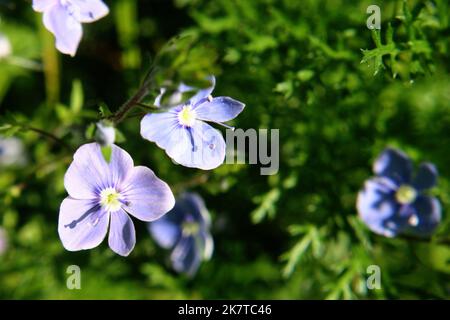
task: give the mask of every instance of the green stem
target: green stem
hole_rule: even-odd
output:
[[[122,105],[116,113],[110,117],[110,120],[114,122],[114,124],[117,124],[123,121],[132,109],[140,104],[143,99],[148,94],[149,90],[146,85],[142,85],[138,91],[126,102]]]
[[[70,150],[72,150],[71,146],[69,145],[60,138],[51,133],[38,128],[28,126],[24,126],[23,129],[34,132],[43,136],[61,145]]]

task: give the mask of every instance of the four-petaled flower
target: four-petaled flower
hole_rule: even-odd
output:
[[[197,194],[189,193],[184,193],[177,200],[175,206],[170,212],[160,219],[148,224],[150,233],[160,246],[167,249],[173,249],[171,255],[171,261],[174,269],[178,272],[182,272],[192,276],[195,274],[203,260],[207,260],[211,257],[213,250],[213,239],[209,232],[210,224],[210,216],[203,201]]]
[[[45,27],[54,34],[56,41],[56,47],[60,52],[74,56],[82,37],[82,23],[90,23],[100,19],[107,15],[109,11],[108,7],[100,0],[33,0],[33,9],[38,12],[43,12],[43,19]]]
[[[215,78],[211,77],[212,86],[206,89],[200,90],[187,102],[173,107],[166,112],[148,114],[141,120],[141,135],[146,139],[155,143],[161,148],[165,150],[169,157],[181,165],[206,170],[214,169],[223,163],[225,158],[225,141],[220,132],[203,121],[221,124],[236,117],[244,108],[245,104],[228,97],[220,97],[212,98],[211,94],[215,85]],[[192,91],[192,88],[182,84],[178,90],[182,92]],[[155,105],[159,106],[160,96],[155,100]]]
[[[115,145],[111,146],[112,150],[109,164],[103,157],[100,146],[95,143],[82,145],[74,155],[74,159],[65,175],[64,181],[65,187],[69,195],[62,203],[60,209],[58,230],[62,243],[67,250],[74,251],[94,248],[102,242],[106,235],[109,224],[110,228],[108,243],[111,249],[122,256],[126,256],[133,250],[135,243],[135,229],[129,214],[143,221],[152,221],[161,217],[173,207],[175,202],[173,195],[167,184],[159,179],[149,168],[141,166],[134,167],[133,160],[127,152]]]
[[[436,198],[423,194],[426,190],[436,185],[438,173],[434,165],[422,162],[415,176],[413,176],[413,166],[410,159],[400,151],[392,149],[386,149],[377,159],[374,164],[374,171],[377,176],[366,181],[365,188],[358,194],[357,207],[360,217],[373,232],[389,237],[393,237],[399,234],[409,234],[419,236],[429,236],[435,229],[441,219],[441,207],[439,202]]]

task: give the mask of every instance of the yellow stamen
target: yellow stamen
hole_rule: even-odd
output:
[[[410,204],[415,201],[415,200],[417,196],[417,191],[412,187],[408,185],[401,185],[398,189],[395,195],[397,201],[402,204]]]
[[[187,236],[192,235],[196,235],[199,231],[200,227],[198,223],[192,222],[185,222],[182,224],[182,228],[183,234]]]
[[[178,113],[178,119],[180,124],[184,126],[190,127],[194,124],[195,118],[195,112],[192,110],[191,110],[190,106],[184,106],[182,110]]]
[[[109,212],[113,212],[118,211],[121,207],[122,203],[120,201],[120,193],[119,193],[113,188],[107,188],[103,190],[102,190],[100,194],[100,203],[103,208],[107,211]]]

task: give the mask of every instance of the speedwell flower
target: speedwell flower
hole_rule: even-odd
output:
[[[109,13],[108,7],[100,0],[33,0],[33,9],[38,12],[43,12],[43,21],[46,28],[53,33],[56,39],[56,47],[60,52],[74,56],[82,37],[82,23],[90,23],[99,20]]]
[[[410,159],[402,152],[392,149],[385,149],[374,163],[374,172],[377,176],[366,181],[365,188],[358,194],[357,207],[360,217],[373,232],[389,237],[393,237],[399,234],[410,234],[420,236],[429,236],[435,229],[441,219],[441,207],[439,201],[435,198],[423,193],[437,184],[438,173],[434,165],[429,163],[422,163],[417,172],[413,177],[413,166]]]
[[[195,274],[203,260],[207,260],[211,257],[213,250],[213,239],[209,232],[210,224],[210,216],[202,199],[197,194],[185,193],[178,198],[174,207],[167,215],[156,221],[148,224],[150,233],[160,246],[167,249],[172,249],[171,260],[174,269],[178,272],[182,272],[192,276]]]
[[[146,139],[155,143],[161,148],[165,150],[169,157],[184,166],[208,170],[216,168],[224,162],[225,154],[225,141],[220,132],[209,125],[204,121],[221,124],[234,118],[244,109],[245,104],[228,97],[219,97],[213,98],[211,94],[215,85],[215,80],[212,76],[212,86],[206,89],[200,90],[188,102],[176,106],[163,113],[152,113],[145,116],[141,122],[141,135]],[[192,91],[192,88],[182,84],[179,89],[180,92]],[[155,100],[155,105],[159,106],[160,96]]]
[[[115,145],[111,146],[112,150],[109,164],[103,157],[100,146],[96,143],[82,145],[74,155],[74,159],[65,175],[64,184],[69,195],[62,203],[60,209],[58,231],[62,242],[65,248],[70,251],[75,251],[94,248],[102,242],[106,235],[109,226],[110,231],[108,240],[110,248],[119,255],[126,256],[133,250],[135,243],[135,229],[129,214],[140,220],[151,221],[158,219],[171,209],[174,204],[174,197],[168,185],[157,177],[149,168],[141,166],[134,167],[133,160],[127,152]]]

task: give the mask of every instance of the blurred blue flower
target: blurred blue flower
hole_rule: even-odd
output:
[[[223,163],[225,158],[225,140],[220,132],[203,121],[207,121],[226,126],[222,123],[233,119],[244,109],[245,104],[228,97],[220,97],[212,98],[211,94],[215,85],[215,78],[211,77],[212,86],[206,89],[200,90],[187,102],[178,105],[162,113],[152,113],[145,116],[141,122],[141,135],[146,139],[153,142],[166,151],[167,155],[181,165],[206,170],[214,169]],[[182,84],[177,91],[181,93],[194,90],[192,88]],[[155,100],[155,105],[160,106],[161,95]]]
[[[172,266],[177,272],[184,273],[191,276],[195,275],[202,261],[210,259],[213,252],[213,240],[209,230],[210,228],[210,215],[202,199],[199,195],[191,193],[183,193],[177,200],[173,209],[160,219],[148,224],[149,231],[157,243],[162,247],[168,249],[172,249],[171,258]]]
[[[407,234],[424,237],[431,235],[441,220],[441,208],[440,203],[436,198],[424,194],[426,190],[436,186],[438,174],[434,165],[429,163],[422,163],[414,176],[412,161],[403,153],[397,150],[388,148],[381,153],[374,163],[374,172],[377,176],[366,181],[364,189],[360,191],[357,201],[357,207],[360,217],[373,232],[389,237],[393,237],[399,234]]]
[[[0,256],[4,254],[7,250],[8,244],[7,234],[4,228],[0,227]]]
[[[100,0],[33,0],[33,9],[38,12],[43,12],[43,21],[46,28],[53,33],[56,39],[56,47],[60,52],[74,56],[82,37],[82,23],[90,23],[99,20],[109,13],[108,7]]]
[[[15,137],[10,137],[4,138],[0,137],[0,167],[5,166],[3,167],[10,166],[22,166],[26,164],[27,160],[23,144],[21,140]]]

